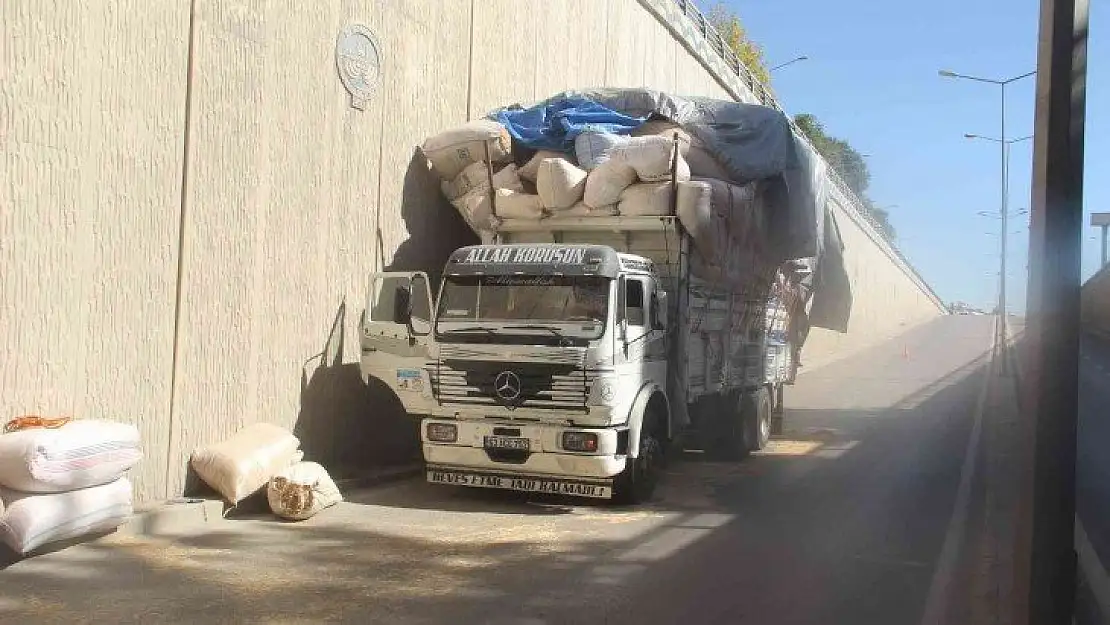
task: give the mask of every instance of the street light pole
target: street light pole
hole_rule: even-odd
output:
[[[1001,88],[1001,115],[1000,126],[1001,132],[1000,141],[1003,145],[1001,151],[1001,173],[1002,185],[1000,214],[1002,222],[1003,234],[1007,231],[1008,166],[1007,159],[1008,153],[1005,130],[1005,87],[1011,83],[1034,75],[1037,71],[1032,71],[1024,74],[1001,80],[979,77],[956,73],[949,70],[940,70],[939,75],[943,77],[969,80],[979,82],[997,85]],[[1006,243],[1004,235],[1001,242],[1000,259],[1000,264],[1002,268],[1001,283],[999,294],[999,307],[1000,321],[995,339],[1001,357],[998,370],[1001,376],[1007,373],[1006,361],[1006,332],[1007,310],[1005,279],[1006,257]]]
[[[803,55],[795,58],[791,60],[778,65],[772,67],[768,69],[768,72],[773,72],[777,70],[797,62],[808,60],[808,56]]]

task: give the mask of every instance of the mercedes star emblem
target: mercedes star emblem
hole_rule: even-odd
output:
[[[494,382],[494,390],[498,397],[507,403],[513,402],[520,398],[522,390],[521,380],[518,375],[511,371],[503,371],[496,376]]]

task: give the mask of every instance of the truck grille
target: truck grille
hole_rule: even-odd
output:
[[[598,374],[570,364],[529,362],[525,363],[444,360],[437,363],[430,363],[429,370],[433,394],[442,405],[501,406],[513,409],[519,408],[585,411],[591,386]],[[516,384],[519,380],[519,396],[513,397],[513,393],[497,393],[499,376],[507,372],[516,377],[509,382]],[[505,384],[504,376],[500,381]]]

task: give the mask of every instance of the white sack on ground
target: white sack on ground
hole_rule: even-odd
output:
[[[652,121],[644,124],[631,133],[633,137],[642,136],[661,136],[669,140],[673,140],[675,133],[678,132],[679,146],[680,152],[685,160],[692,177],[698,177],[728,180],[730,177],[725,168],[698,138],[685,131],[679,125],[669,121]]]
[[[619,161],[631,166],[639,179],[645,182],[658,182],[670,179],[674,146],[672,140],[659,136],[632,137],[625,143],[612,149],[609,153],[610,161]],[[680,152],[678,160],[676,180],[682,181],[690,179],[690,170]]]
[[[281,471],[270,480],[267,490],[267,497],[269,505],[274,514],[288,520],[304,520],[314,516],[322,510],[343,501],[342,494],[324,467],[314,462],[300,462]]]
[[[112,482],[84,489],[60,493],[40,494],[23,493],[7,490],[0,494],[5,501],[6,511],[0,523],[0,539],[18,554],[25,554],[47,544],[117,528],[128,520],[132,512],[132,484],[125,476]]]
[[[588,171],[592,171],[608,160],[613,149],[628,142],[630,137],[608,133],[596,132],[582,132],[575,138],[575,152],[579,166]]]
[[[200,478],[233,505],[262,488],[278,471],[289,466],[299,447],[299,439],[283,428],[267,423],[255,423],[240,430],[228,439],[193,453],[190,463]]]
[[[584,193],[584,203],[589,207],[598,208],[619,204],[621,194],[625,189],[636,181],[636,171],[628,165],[615,160],[610,160],[601,164],[588,175]]]
[[[642,216],[669,215],[673,213],[671,204],[672,198],[672,186],[670,182],[632,184],[621,193],[618,210],[621,216]]]
[[[537,190],[544,207],[553,210],[563,210],[569,208],[582,199],[585,191],[587,172],[575,166],[564,159],[553,159],[543,160],[539,166],[536,181]]]
[[[543,217],[544,211],[540,196],[532,194],[522,193],[506,189],[496,189],[496,202],[494,206],[494,212],[500,219],[524,219],[537,220]]]
[[[444,194],[449,200],[454,200],[475,192],[488,192],[489,186],[489,178],[486,163],[474,163],[466,168],[456,177],[452,180],[442,182],[441,187]],[[500,188],[523,192],[524,188],[515,164],[510,164],[498,170],[493,175],[493,184],[495,189]]]
[[[539,150],[527,163],[518,169],[518,173],[521,178],[532,182],[536,182],[540,163],[544,160],[550,158],[556,158],[565,160],[569,163],[573,164],[565,153],[549,150]]]
[[[9,489],[37,493],[51,493],[90,487],[113,482],[143,458],[139,430],[133,425],[108,420],[71,420],[59,428],[31,428],[0,435],[0,485]]]
[[[422,146],[422,151],[436,170],[442,180],[454,180],[463,169],[473,163],[484,162],[486,157],[484,145],[488,144],[490,149],[490,159],[496,163],[503,161],[511,155],[511,138],[507,130],[497,121],[483,119],[470,122],[458,127],[450,129],[427,139]]]

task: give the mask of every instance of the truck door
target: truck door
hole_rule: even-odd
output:
[[[425,394],[428,379],[424,369],[429,356],[429,342],[432,325],[432,305],[430,284],[427,274],[420,272],[384,272],[371,274],[367,304],[363,316],[360,333],[361,367],[364,381],[369,375],[379,379],[398,395],[408,412],[418,414],[427,413],[431,396]]]

